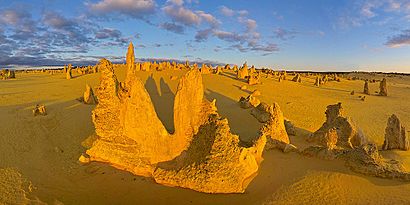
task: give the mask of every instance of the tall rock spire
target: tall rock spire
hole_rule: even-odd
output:
[[[129,43],[131,44],[129,44],[127,53],[126,58],[126,62],[128,69],[133,69],[135,67],[135,63],[134,48],[132,42]]]

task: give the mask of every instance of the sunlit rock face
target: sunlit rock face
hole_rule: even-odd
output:
[[[72,66],[73,65],[69,64],[66,71],[66,79],[70,80],[72,77],[72,72],[71,74],[72,70]]]
[[[95,98],[94,93],[91,87],[87,84],[86,85],[86,90],[83,95],[83,102],[86,104],[95,104],[97,103],[97,99]]]
[[[127,52],[126,57],[126,63],[128,70],[133,70],[135,66],[135,61],[134,48],[132,42],[130,42]]]
[[[405,127],[402,125],[399,119],[396,115],[393,114],[388,120],[387,125],[385,131],[385,139],[382,148],[384,150],[397,149],[404,150],[406,151],[410,149],[410,141],[408,136],[407,135]]]
[[[290,143],[289,137],[286,131],[285,124],[285,119],[283,118],[283,114],[278,104],[277,103],[273,103],[272,105],[266,107],[266,112],[270,113],[269,114],[269,118],[267,122],[262,128],[261,131],[268,139],[276,140],[288,144]]]
[[[95,91],[99,100],[92,116],[98,138],[87,152],[91,161],[106,162],[120,169],[126,170],[138,175],[153,177],[160,184],[189,188],[197,191],[211,193],[240,193],[244,191],[250,181],[256,176],[266,141],[266,137],[262,135],[256,140],[252,146],[246,148],[239,145],[239,137],[231,133],[227,120],[220,117],[216,110],[215,103],[204,100],[202,78],[201,73],[196,69],[187,72],[179,81],[174,104],[174,122],[175,132],[170,135],[158,117],[150,97],[143,84],[136,76],[135,72],[128,70],[125,83],[119,83],[114,73],[113,65],[107,59],[102,59],[97,66],[101,76],[100,87]]]
[[[326,115],[326,121],[317,131],[313,133],[313,135],[310,139],[310,141],[325,141],[329,134],[331,129],[335,129],[337,136],[337,146],[348,148],[352,148],[355,146],[361,145],[364,137],[355,125],[351,121],[349,118],[343,116],[343,112],[342,103],[327,106]]]
[[[245,64],[237,71],[237,78],[240,79],[246,79],[249,75],[249,73],[247,63],[243,63]]]

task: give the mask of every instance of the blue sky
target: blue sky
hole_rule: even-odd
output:
[[[61,65],[66,63],[81,64],[95,63],[99,58],[106,57],[113,61],[122,62],[129,42],[134,42],[136,58],[154,58],[241,64],[246,61],[251,65],[263,67],[326,71],[343,71],[358,70],[410,72],[410,0],[360,0],[356,1],[330,0],[288,0],[284,1],[266,0],[220,0],[216,1],[194,0],[91,0],[87,1],[67,0],[0,0],[0,66],[5,67],[12,65]]]

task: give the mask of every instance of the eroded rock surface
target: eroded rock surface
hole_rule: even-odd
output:
[[[210,193],[242,193],[258,171],[258,165],[262,159],[261,155],[265,146],[266,141],[266,137],[260,137],[251,148],[238,147],[239,138],[231,133],[228,123],[226,119],[221,119],[217,114],[213,114],[201,127],[188,149],[178,157],[171,162],[160,164],[158,169],[155,170],[154,175],[155,181],[161,184],[184,187],[203,192]]]
[[[269,138],[289,144],[290,142],[287,132],[285,127],[283,114],[278,104],[274,103],[273,105],[268,107],[268,112],[270,113],[269,118],[269,119],[265,125],[261,128],[261,132]]]
[[[246,61],[241,68],[237,71],[237,78],[240,79],[246,79],[249,75],[248,67]]]
[[[388,95],[387,90],[387,81],[384,77],[383,79],[380,83],[380,87],[378,88],[380,88],[379,95],[382,96],[386,96]]]
[[[364,86],[364,92],[363,90],[364,94],[370,95],[369,87],[368,82],[366,79]]]
[[[312,138],[308,139],[311,141],[318,141],[322,142],[327,139],[327,135],[331,132],[333,132],[332,135],[336,133],[330,129],[335,129],[337,135],[337,145],[342,147],[351,148],[354,146],[359,146],[362,142],[364,137],[362,133],[358,129],[351,121],[350,119],[343,116],[342,111],[342,107],[341,103],[337,103],[339,104],[331,105],[327,106],[326,115],[326,122],[315,132],[313,134]]]
[[[34,116],[41,115],[45,116],[46,114],[47,116],[47,113],[45,105],[41,105],[37,104],[33,110],[33,112],[32,110]]]
[[[408,136],[407,135],[405,127],[402,125],[399,119],[396,115],[393,114],[388,120],[386,129],[385,130],[385,139],[382,148],[384,150],[397,149],[404,150],[406,151],[410,149],[410,141]]]
[[[83,95],[83,102],[86,104],[97,104],[97,100],[91,87],[87,84],[86,85],[86,90]]]
[[[127,52],[126,57],[126,63],[128,70],[134,70],[135,68],[135,61],[134,48],[132,42],[130,42]]]
[[[270,112],[271,106],[263,102],[261,102],[258,106],[254,107],[251,111],[251,113],[259,122],[264,123],[270,120]]]
[[[400,161],[394,160],[384,159],[379,153],[375,144],[366,144],[349,151],[345,155],[346,165],[354,171],[367,175],[379,177],[383,178],[398,179],[408,181],[410,181],[410,173],[406,171],[404,167]]]
[[[66,79],[70,80],[72,77],[72,72],[71,74],[72,70],[72,66],[73,65],[69,64],[66,71]]]
[[[241,97],[239,101],[239,104],[241,108],[246,109],[254,107],[256,107],[261,103],[259,99],[258,99],[254,96],[253,95],[249,95],[249,96],[245,98],[246,97]]]
[[[100,85],[96,93],[99,99],[99,103],[93,111],[93,120],[98,138],[87,151],[90,161],[106,162],[118,168],[129,171],[137,175],[152,176],[156,182],[170,186],[178,186],[209,193],[241,193],[257,173],[262,154],[266,141],[266,137],[262,135],[256,140],[252,146],[246,148],[239,145],[239,137],[231,133],[227,120],[220,117],[216,111],[215,102],[210,103],[204,99],[201,73],[195,69],[188,72],[180,79],[174,102],[174,126],[176,131],[172,134],[168,133],[164,126],[157,116],[149,95],[141,81],[136,77],[134,72],[127,72],[128,82],[120,84],[115,76],[111,62],[104,59],[99,62],[98,68],[102,74]]]

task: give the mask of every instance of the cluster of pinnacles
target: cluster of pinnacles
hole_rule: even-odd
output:
[[[14,79],[15,77],[15,71],[13,70],[7,69],[3,69],[2,71],[1,69],[0,75],[0,79],[6,80],[7,79]]]
[[[138,175],[151,177],[158,183],[170,186],[177,186],[209,193],[242,193],[257,173],[267,138],[283,132],[276,132],[277,127],[284,129],[283,120],[275,121],[275,112],[271,117],[251,146],[247,147],[240,146],[239,136],[232,134],[227,120],[220,117],[214,102],[210,102],[205,99],[204,95],[201,72],[196,68],[192,68],[180,79],[174,101],[174,124],[175,132],[171,134],[166,129],[158,117],[149,95],[140,79],[135,75],[136,71],[133,55],[133,49],[129,49],[127,57],[127,74],[125,82],[120,83],[114,73],[114,65],[104,58],[98,63],[98,69],[101,74],[100,84],[96,92],[98,103],[93,112],[92,116],[98,138],[86,152],[88,156],[87,161],[96,161],[105,162],[120,169],[126,170]],[[274,111],[281,114],[278,108]]]
[[[184,64],[166,62],[156,63],[135,63],[133,44],[129,45],[126,61],[127,74],[124,82],[119,82],[114,72],[115,65],[103,58],[94,69],[101,73],[101,80],[95,98],[91,88],[87,86],[83,99],[86,104],[97,104],[92,114],[97,138],[80,159],[84,162],[96,161],[108,163],[117,168],[128,171],[136,175],[151,177],[159,184],[182,187],[208,193],[243,193],[248,185],[257,174],[263,151],[278,148],[285,152],[293,151],[304,155],[322,157],[329,159],[341,158],[346,160],[346,164],[355,171],[381,177],[410,180],[410,174],[397,162],[385,160],[378,152],[377,146],[369,142],[357,126],[348,118],[344,116],[341,103],[327,106],[326,121],[308,140],[318,145],[301,150],[291,144],[288,134],[295,135],[296,131],[292,124],[285,120],[278,104],[269,105],[260,101],[255,97],[261,94],[257,89],[246,98],[241,98],[239,103],[242,108],[252,108],[251,113],[259,122],[264,123],[259,133],[253,142],[243,145],[238,136],[231,133],[228,121],[218,114],[215,101],[210,102],[205,99],[201,75],[211,73],[220,74],[225,69],[231,69],[229,65],[222,67],[218,66],[214,72],[212,66],[202,65],[200,69],[196,64],[191,67],[188,62]],[[150,97],[142,81],[136,76],[138,70],[163,70],[171,68],[177,70],[186,69],[186,73],[179,81],[174,100],[174,133],[169,133],[157,115]],[[388,121],[383,149],[409,149],[409,140],[404,128],[394,114]],[[233,67],[238,79],[246,79],[249,85],[257,84],[262,74],[253,67],[249,70],[246,63],[241,68]],[[341,80],[336,76],[325,76],[316,79],[318,85],[322,84],[330,79]],[[267,76],[271,75],[278,76],[280,80],[286,80],[286,71],[279,73],[265,72]],[[301,82],[301,75],[295,73],[294,82]],[[386,86],[385,79],[381,84],[381,96]],[[66,71],[68,79],[70,74],[70,65]]]

